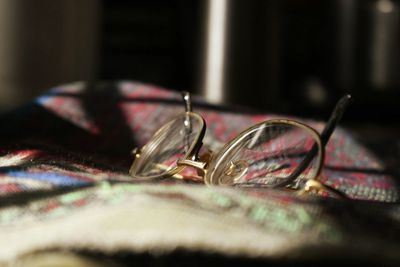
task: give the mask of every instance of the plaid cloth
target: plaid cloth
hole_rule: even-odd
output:
[[[326,155],[322,178],[324,183],[346,194],[352,200],[343,202],[329,199],[302,199],[285,192],[263,189],[211,188],[201,185],[194,185],[171,179],[151,184],[120,183],[113,185],[113,181],[130,180],[128,170],[132,160],[130,153],[132,148],[142,146],[158,128],[184,110],[179,93],[147,84],[123,81],[118,83],[92,85],[79,82],[56,87],[24,107],[3,116],[0,147],[0,233],[18,226],[28,230],[31,223],[46,223],[81,215],[89,208],[95,207],[110,211],[122,203],[141,197],[149,198],[148,204],[161,200],[173,207],[179,204],[180,215],[209,211],[211,217],[222,212],[230,222],[237,216],[264,233],[271,233],[287,241],[302,237],[290,246],[291,250],[327,243],[343,250],[352,249],[366,256],[380,246],[387,246],[387,258],[392,258],[391,250],[399,248],[399,206],[387,202],[398,203],[399,195],[396,180],[385,172],[383,166],[375,156],[359,143],[351,133],[341,128],[336,129],[326,148]],[[199,98],[194,97],[194,110],[203,116],[207,124],[207,128],[204,145],[214,151],[248,127],[258,122],[282,116],[259,114],[242,114],[211,105]],[[122,248],[134,251],[150,250],[155,248],[170,251],[178,245],[183,248],[217,252],[229,255],[237,253],[250,256],[280,256],[288,251],[288,243],[281,247],[273,244],[254,246],[244,244],[237,240],[229,245],[222,242],[218,248],[212,237],[204,241],[204,230],[199,230],[198,235],[192,234],[194,241],[198,237],[202,244],[172,240],[159,243],[155,237],[151,246],[135,243]],[[33,250],[47,249],[51,246],[73,248],[82,241],[57,243],[57,237],[47,242],[33,242],[30,247],[13,246],[0,253],[0,260],[9,260]],[[106,245],[106,241],[92,240],[87,245],[106,252],[115,252]],[[298,119],[321,131],[324,123]],[[362,244],[367,239],[377,246],[353,248],[357,244]],[[9,238],[18,240],[11,229]],[[355,240],[356,244],[345,244],[350,240]],[[118,242],[118,237],[114,248],[121,248]],[[246,237],[246,232],[237,236]],[[156,204],[147,208],[158,208]],[[81,226],[77,225],[76,234]],[[139,213],[144,211],[137,207]],[[156,223],[152,229],[159,227]]]

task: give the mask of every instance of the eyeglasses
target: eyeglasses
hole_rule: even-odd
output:
[[[248,187],[259,187],[278,188],[297,191],[302,194],[306,192],[321,195],[331,195],[339,197],[345,197],[343,193],[320,182],[320,176],[324,160],[325,146],[351,100],[351,95],[345,95],[337,103],[326,125],[321,134],[311,127],[300,122],[287,119],[272,119],[257,124],[247,129],[223,146],[218,153],[207,152],[199,155],[206,129],[206,122],[199,114],[192,111],[190,93],[184,92],[182,94],[185,105],[185,111],[161,127],[142,148],[133,150],[134,160],[129,172],[133,179],[144,181],[172,177],[203,182],[208,185],[218,185]],[[184,175],[185,166],[197,169],[197,174]]]

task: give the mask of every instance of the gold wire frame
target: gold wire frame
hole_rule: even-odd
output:
[[[318,150],[317,161],[317,167],[314,175],[315,176],[309,179],[318,179],[321,172],[324,159],[324,148],[321,141],[320,136],[316,130],[302,123],[293,120],[281,119],[274,119],[261,122],[248,128],[242,132],[236,137],[232,140],[225,144],[215,157],[215,158],[220,158],[219,162],[213,162],[214,164],[209,163],[206,171],[205,169],[205,175],[204,180],[205,184],[210,185],[215,185],[222,184],[219,182],[215,183],[213,178],[215,171],[218,167],[223,161],[225,156],[229,154],[230,149],[232,149],[255,130],[261,127],[266,126],[264,127],[279,125],[288,125],[292,126],[297,127],[306,131],[312,136],[314,140]],[[215,178],[219,181],[219,176]],[[223,154],[220,157],[219,154]]]
[[[130,168],[129,173],[133,177],[138,180],[149,180],[163,178],[167,177],[171,177],[177,174],[183,170],[185,166],[176,165],[174,168],[172,168],[161,175],[143,176],[136,175],[136,170],[140,162],[144,160],[150,155],[153,150],[150,146],[158,145],[151,143],[152,137],[149,142],[140,149],[136,149],[132,151],[134,158],[134,160]],[[200,130],[195,139],[186,153],[183,159],[190,160],[194,160],[196,157],[201,147],[203,138],[204,138],[206,128],[206,124],[203,117],[198,114],[194,112],[187,112],[178,115],[168,122],[161,127],[153,136],[153,137],[158,135],[164,131],[169,128],[170,124],[176,120],[181,118],[185,116],[190,116],[196,118],[200,123]]]
[[[288,125],[300,128],[308,132],[314,138],[317,151],[318,155],[311,155],[310,162],[304,162],[306,167],[317,156],[317,165],[314,177],[308,179],[301,190],[297,190],[300,194],[307,193],[314,193],[320,195],[320,192],[326,191],[335,196],[341,198],[347,197],[343,193],[320,182],[320,176],[322,169],[325,156],[325,146],[336,125],[339,121],[351,99],[351,95],[346,95],[339,100],[325,128],[321,134],[311,127],[295,120],[281,119],[276,119],[264,121],[250,127],[242,132],[235,138],[224,145],[217,154],[206,154],[199,157],[199,153],[206,130],[206,124],[204,118],[198,114],[192,111],[190,96],[186,91],[182,93],[184,99],[186,112],[180,114],[160,128],[153,136],[147,144],[143,146],[140,150],[136,149],[133,150],[134,160],[129,171],[130,175],[136,180],[146,181],[159,178],[172,177],[183,179],[184,177],[178,174],[187,166],[196,168],[203,182],[207,185],[222,185],[217,177],[217,182],[213,182],[213,175],[222,160],[235,145],[241,141],[254,130],[264,126],[283,125]],[[183,117],[187,118],[194,117],[200,122],[200,130],[184,157],[178,160],[176,166],[169,169],[167,167],[164,173],[148,176],[140,176],[135,173],[140,161],[146,160],[153,150],[151,147],[156,145],[152,141],[155,137],[167,129],[172,122]],[[275,188],[279,187],[285,189],[294,190],[287,184],[276,185],[271,187]],[[220,158],[219,162],[214,162],[215,158]],[[300,169],[298,175],[303,171]],[[289,182],[295,181],[291,178]]]
[[[205,134],[206,126],[204,119],[199,114],[192,112],[186,112],[177,116],[169,122],[162,126],[153,136],[157,136],[162,132],[169,128],[170,124],[177,119],[181,118],[188,115],[197,119],[200,123],[200,130],[189,149],[183,158],[178,161],[177,165],[169,170],[166,170],[164,173],[150,176],[140,176],[136,175],[136,169],[140,160],[146,160],[146,158],[152,151],[151,146],[158,145],[151,142],[149,142],[138,151],[134,153],[135,159],[131,167],[129,172],[135,179],[142,180],[149,180],[175,176],[188,166],[196,168],[202,177],[205,184],[210,186],[222,184],[218,182],[213,182],[213,176],[220,162],[212,162],[214,158],[220,158],[220,161],[223,161],[225,155],[229,154],[229,150],[242,141],[245,137],[261,127],[265,127],[279,125],[290,125],[304,130],[312,136],[318,148],[316,158],[317,158],[316,169],[314,176],[308,179],[317,181],[321,172],[324,159],[324,148],[321,142],[320,136],[316,130],[302,123],[293,120],[281,119],[275,119],[266,121],[256,124],[240,133],[237,137],[225,144],[218,153],[213,156],[209,157],[204,161],[199,160],[198,154]],[[317,185],[316,183],[312,183],[314,189]],[[325,190],[329,190],[327,187]]]

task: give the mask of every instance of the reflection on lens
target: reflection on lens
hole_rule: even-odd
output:
[[[160,178],[177,170],[177,160],[185,158],[191,153],[194,148],[195,143],[204,130],[204,121],[200,116],[194,113],[184,113],[173,120],[169,122],[160,129],[142,149],[140,157],[136,159],[131,169],[130,174],[136,178]]]
[[[252,127],[227,144],[218,154],[210,165],[205,179],[206,183],[214,185],[231,185],[276,187],[286,185],[289,183],[296,184],[303,183],[309,179],[315,178],[319,173],[322,161],[322,154],[320,140],[318,134],[310,128],[302,124],[296,122],[283,120],[275,120],[261,123]]]

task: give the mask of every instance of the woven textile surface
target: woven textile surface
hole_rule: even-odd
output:
[[[179,93],[154,86],[135,82],[117,82],[119,83],[91,85],[76,83],[60,86],[51,90],[24,107],[3,116],[0,146],[0,228],[1,262],[11,261],[25,254],[52,248],[94,250],[112,254],[119,250],[138,252],[145,251],[159,251],[166,253],[179,249],[184,249],[250,257],[279,258],[283,257],[308,258],[310,250],[319,257],[330,255],[355,255],[366,258],[399,261],[400,213],[398,186],[395,178],[385,173],[379,160],[356,140],[351,133],[338,127],[327,145],[322,182],[344,193],[350,198],[346,201],[308,197],[301,198],[287,192],[265,189],[208,187],[172,179],[143,184],[132,182],[128,174],[132,148],[142,146],[159,127],[184,110]],[[194,97],[194,110],[203,116],[208,125],[203,144],[215,152],[226,142],[251,125],[268,119],[282,117],[275,115],[250,115],[221,109]],[[321,132],[324,124],[313,121],[301,120]]]

